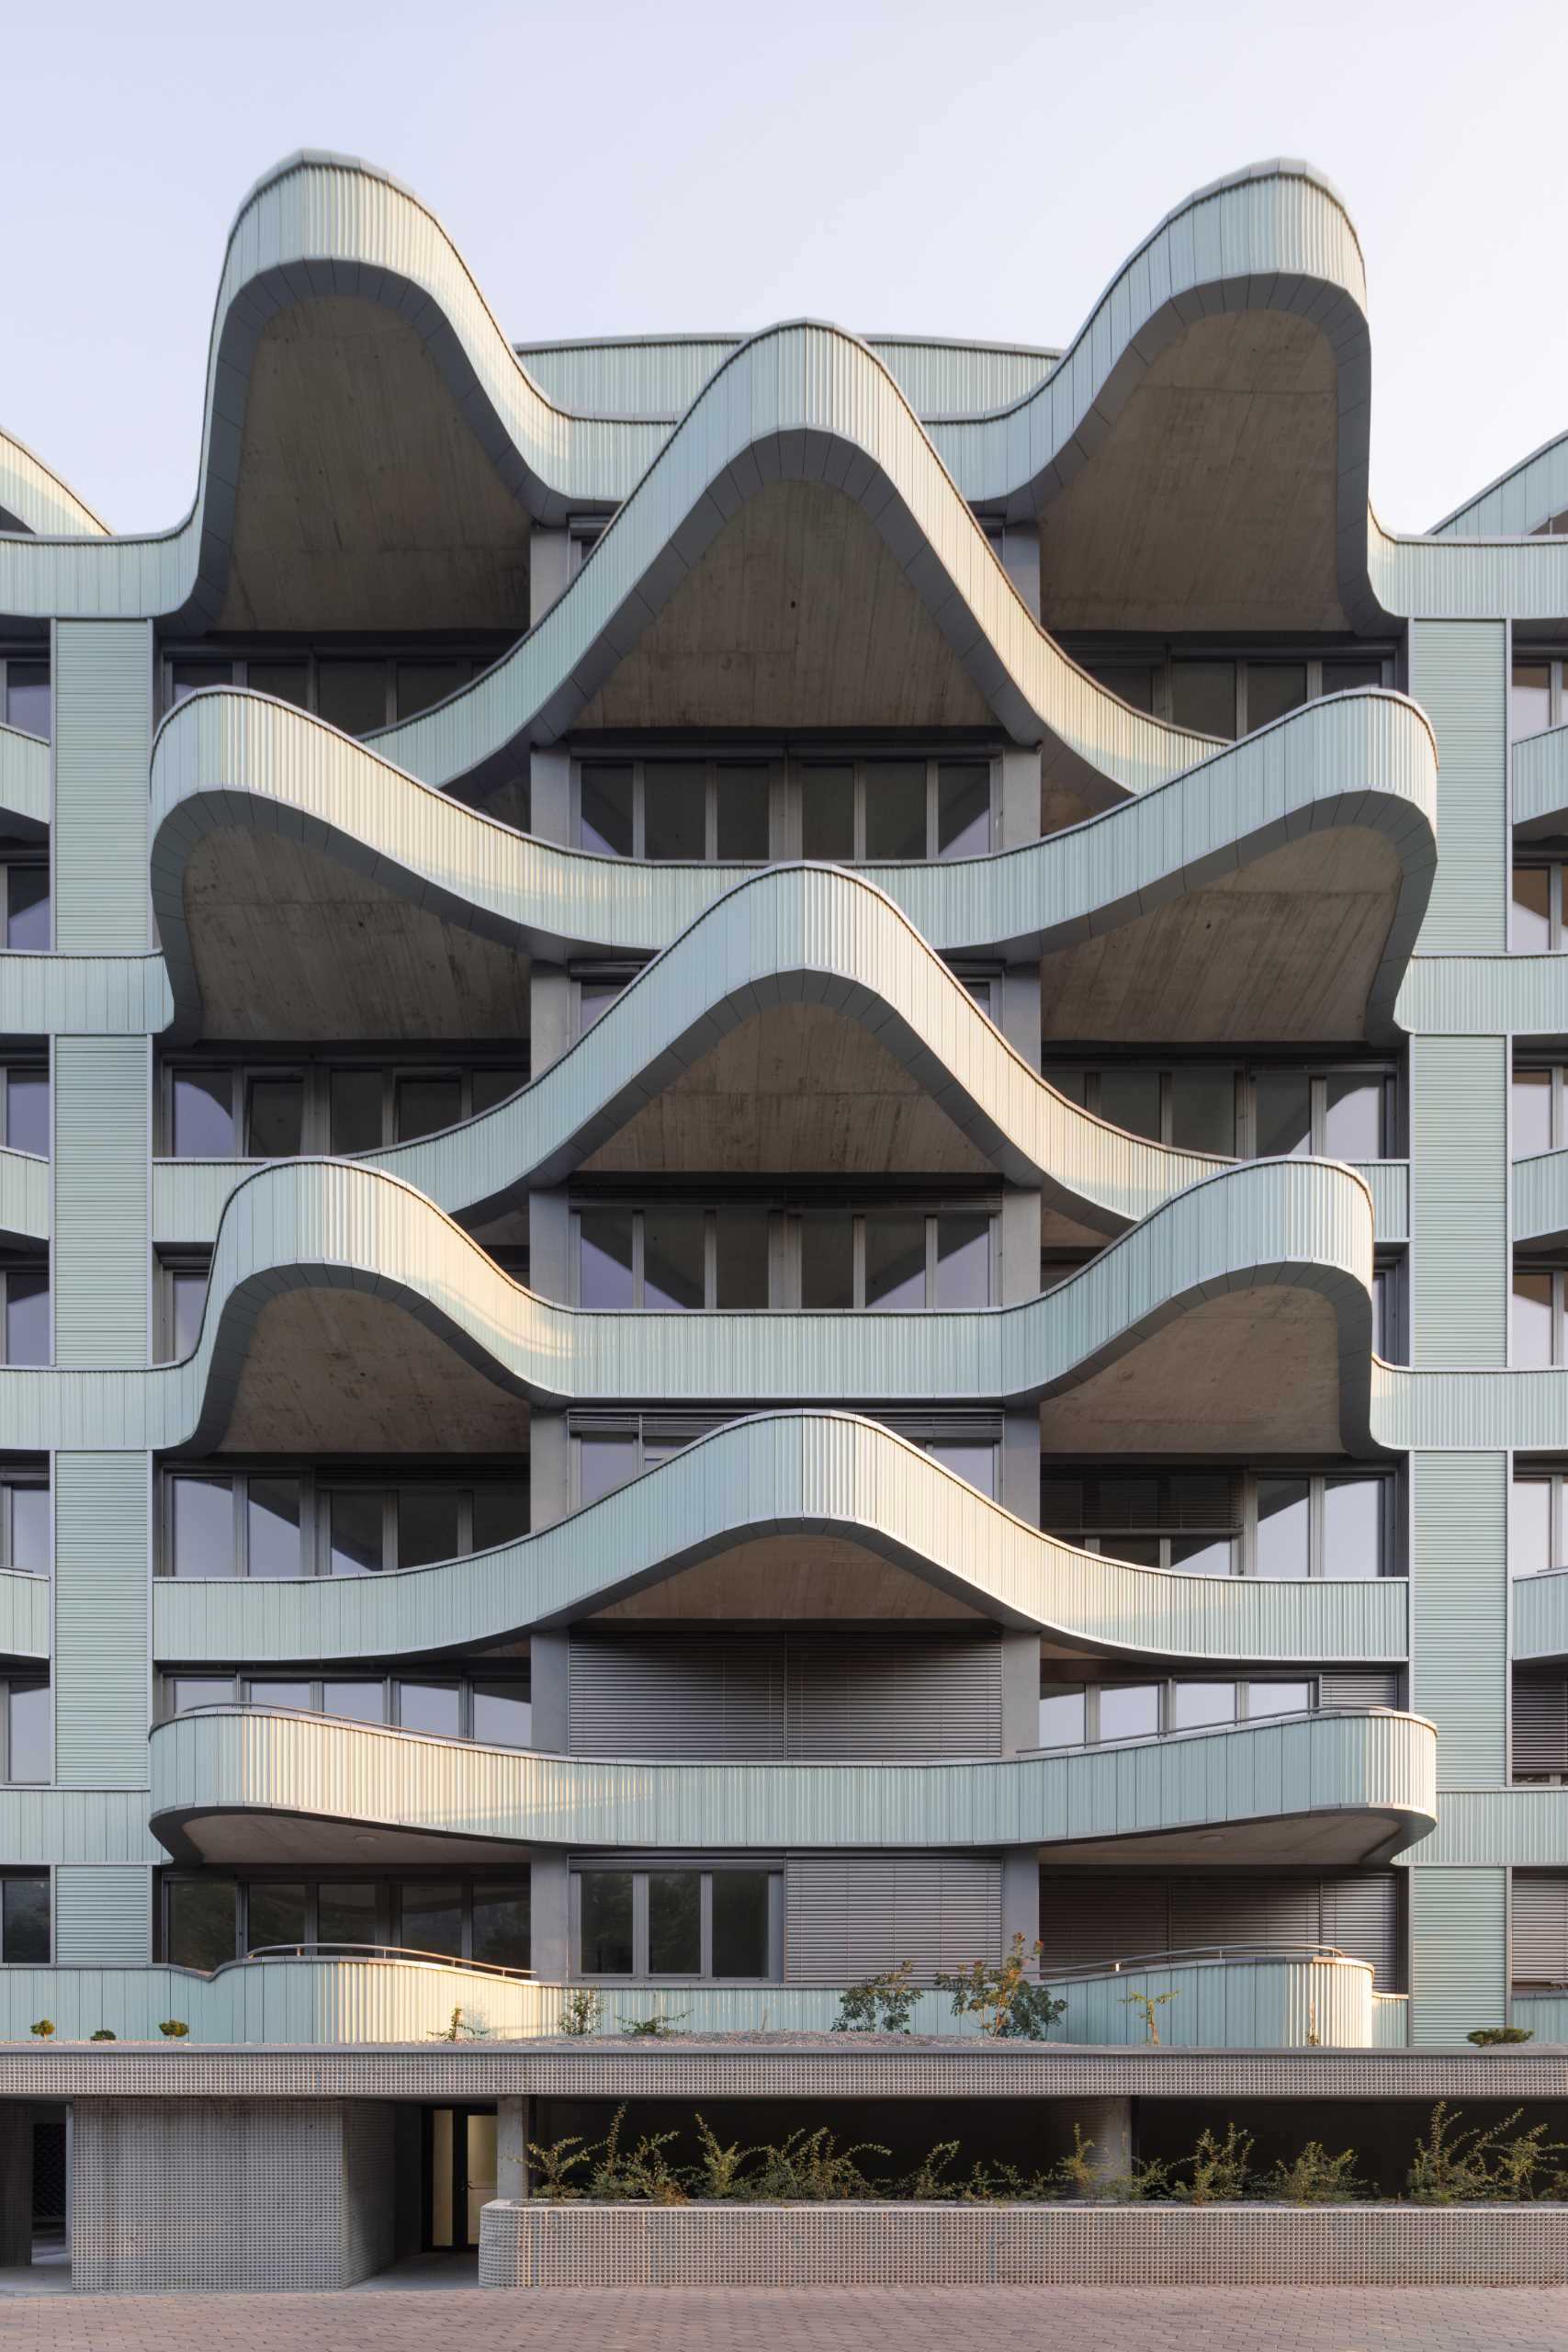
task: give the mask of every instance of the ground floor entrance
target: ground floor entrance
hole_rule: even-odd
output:
[[[497,2120],[494,2106],[437,2106],[423,2110],[424,2246],[431,2251],[468,2252],[479,2248],[480,2209],[497,2196]]]

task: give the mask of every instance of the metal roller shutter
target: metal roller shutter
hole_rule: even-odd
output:
[[[918,1978],[927,1982],[938,1971],[960,1967],[977,1958],[995,1958],[1000,1950],[1001,1872],[999,1862],[936,1857],[829,1856],[794,1857],[785,1868],[785,1976],[792,1983],[847,1985],[910,1960]]]
[[[1568,1984],[1568,1874],[1540,1874],[1515,1871],[1512,1885],[1512,1983],[1518,1987],[1555,1987]]]
[[[1397,1871],[1367,1871],[1325,1879],[1321,1883],[1321,1939],[1355,1958],[1373,1962],[1375,1988],[1383,1992],[1403,1992],[1407,1989],[1403,1876]]]
[[[1398,1707],[1401,1698],[1401,1677],[1396,1669],[1325,1672],[1320,1678],[1320,1702],[1325,1708]]]
[[[1177,1950],[1211,1944],[1280,1943],[1316,1943],[1320,1939],[1320,1899],[1316,1880],[1248,1879],[1174,1880],[1171,1883],[1172,1947]]]
[[[1001,1645],[998,1640],[910,1638],[790,1638],[787,1645],[787,1754],[803,1758],[878,1759],[997,1755],[1001,1746]]]
[[[1513,1767],[1516,1773],[1568,1771],[1568,1681],[1561,1677],[1515,1676],[1512,1699]]]
[[[1040,1893],[1040,1933],[1043,1973],[1168,1950],[1170,1944],[1168,1882],[1159,1878],[1067,1876],[1042,1872]]]
[[[1001,1743],[1001,1643],[996,1639],[909,1636],[670,1636],[576,1637],[570,1647],[569,1746],[573,1753],[600,1756],[886,1760],[998,1754]]]
[[[592,1756],[708,1758],[737,1760],[774,1758],[784,1755],[784,1671],[783,1641],[765,1636],[741,1639],[573,1639],[569,1662],[569,1750]]]

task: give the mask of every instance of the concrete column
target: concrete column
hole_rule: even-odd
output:
[[[1035,1847],[1007,1849],[1002,1860],[1001,1940],[1003,1952],[1009,1950],[1014,1936],[1021,1933],[1027,1947],[1032,1947],[1039,1938],[1039,1860]]]
[[[9,2100],[0,2104],[0,2267],[16,2267],[31,2263],[33,2188],[32,2109],[27,2102]]]
[[[544,1753],[560,1755],[567,1751],[569,1728],[568,1714],[569,1636],[564,1631],[533,1634],[530,1643],[530,1670],[532,1747]]]
[[[1003,749],[1000,763],[998,839],[1000,849],[1011,849],[1040,838],[1042,805],[1040,752],[1036,746],[1008,746]]]
[[[527,2144],[531,2132],[531,2100],[525,2098],[500,2098],[497,2102],[497,2198],[504,2201],[523,2201],[529,2195],[529,2165]]]
[[[571,981],[566,967],[534,962],[530,973],[530,1045],[532,1075],[536,1079],[563,1055],[571,1042]]]
[[[569,583],[570,565],[570,535],[565,527],[547,528],[535,524],[530,530],[529,549],[530,625],[535,627],[558,600]]]
[[[530,761],[531,831],[538,838],[565,845],[570,839],[570,763],[569,752],[561,746],[533,749]]]
[[[547,1983],[563,1983],[570,1973],[570,1873],[565,1852],[535,1852],[531,1872],[531,1964],[536,1977]]]
[[[1029,1525],[1038,1525],[1040,1499],[1040,1427],[1038,1408],[1025,1407],[1008,1410],[1004,1416],[1002,1466],[999,1498],[1005,1509]]]
[[[1005,571],[1032,615],[1038,620],[1041,616],[1041,571],[1038,525],[1032,522],[1008,523],[1002,526],[997,549]]]
[[[1040,1666],[1040,1639],[1037,1634],[1023,1632],[1004,1633],[1002,1643],[1002,1755],[1011,1755],[1038,1747]]]
[[[1092,2143],[1090,2171],[1094,2183],[1107,2183],[1129,2173],[1133,2159],[1132,2101],[1128,2098],[1105,2097],[1063,2101],[1055,2111],[1059,2152],[1065,2155],[1072,2150],[1075,2124],[1085,2143]]]

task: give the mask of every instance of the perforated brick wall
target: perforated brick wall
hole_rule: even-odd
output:
[[[1568,2209],[1209,2209],[838,2207],[702,2208],[676,2211],[490,2203],[481,2215],[479,2286],[732,2286],[736,2287],[1057,2285],[1153,2286],[1326,2285],[1558,2285],[1568,2281]]]

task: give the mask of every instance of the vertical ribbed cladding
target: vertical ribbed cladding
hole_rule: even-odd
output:
[[[1415,2047],[1460,2046],[1472,2028],[1501,2023],[1506,2014],[1507,1873],[1503,1868],[1417,1868],[1411,1872],[1412,1965],[1410,2038]],[[1455,1801],[1444,1796],[1445,1818]]]
[[[720,1848],[981,1848],[1137,1835],[1171,1827],[1329,1811],[1368,1815],[1371,1845],[1381,1815],[1408,1815],[1412,1828],[1433,1818],[1433,1740],[1430,1726],[1408,1716],[1348,1714],[1253,1724],[1144,1746],[1072,1755],[922,1765],[684,1763],[584,1759],[477,1747],[333,1721],[231,1710],[185,1715],[159,1726],[152,1736],[152,1818],[176,1839],[182,1815],[253,1809],[554,1844]]]
[[[1438,1724],[1438,1772],[1444,1788],[1464,1788],[1501,1781],[1506,1776],[1508,1664],[1507,1460],[1503,1453],[1423,1453],[1413,1462],[1413,1704]]]
[[[150,1510],[149,1460],[141,1453],[62,1453],[53,1455],[55,1594],[52,1657],[56,1779],[63,1787],[90,1790],[145,1788],[147,1781],[147,1734],[150,1717],[148,1548]]]
[[[1506,945],[1506,626],[1498,619],[1470,622],[1419,620],[1410,626],[1411,694],[1428,712],[1437,732],[1442,763],[1438,780],[1438,821],[1443,854],[1420,942],[1424,953],[1495,953]]]

